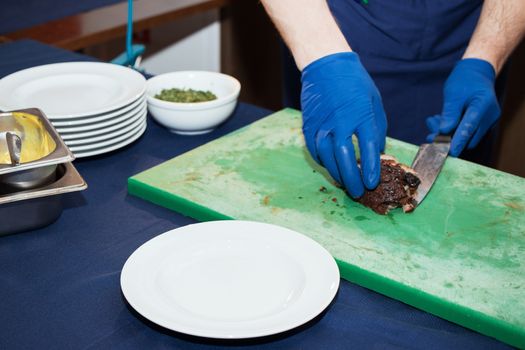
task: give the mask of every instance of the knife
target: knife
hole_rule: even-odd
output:
[[[421,145],[411,166],[416,172],[421,182],[419,186],[415,197],[416,205],[419,205],[427,195],[439,174],[446,160],[450,148],[451,136],[438,135],[434,140],[433,143]]]

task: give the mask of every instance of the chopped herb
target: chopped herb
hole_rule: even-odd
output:
[[[173,88],[171,89],[163,89],[159,94],[155,95],[155,98],[166,101],[173,102],[185,103],[204,102],[214,100],[218,97],[210,91],[205,91],[189,89],[183,89]]]

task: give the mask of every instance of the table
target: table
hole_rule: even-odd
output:
[[[123,149],[102,156],[76,160],[75,165],[89,185],[88,191],[68,195],[65,199],[65,209],[58,221],[47,228],[0,238],[0,349],[65,348],[83,348],[150,349],[163,348],[186,349],[216,349],[233,347],[243,349],[346,349],[352,348],[504,349],[509,347],[502,343],[343,280],[338,295],[325,312],[303,326],[280,335],[234,342],[192,337],[161,328],[138,315],[126,302],[120,290],[120,271],[126,259],[137,247],[158,234],[195,221],[127,194],[126,180],[130,176],[267,115],[270,111],[241,102],[230,120],[212,133],[200,136],[175,136],[149,119],[147,132],[138,141]],[[0,45],[0,77],[21,69],[40,64],[94,59],[31,41],[25,40]]]
[[[0,33],[12,40],[28,38],[71,50],[76,50],[103,43],[116,38],[122,37],[126,34],[127,14],[127,0],[96,0],[82,1],[50,0],[46,1],[36,0],[3,0],[0,15]],[[139,31],[151,28],[190,15],[224,7],[229,4],[231,0],[134,0],[134,31]]]

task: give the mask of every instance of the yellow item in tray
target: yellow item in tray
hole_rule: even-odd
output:
[[[5,139],[5,132],[12,132],[17,134],[22,140],[21,155],[20,163],[27,163],[39,159],[46,156],[55,150],[56,144],[52,137],[46,129],[44,124],[39,117],[31,114],[19,112],[14,112],[7,116],[0,117],[0,164],[11,164],[10,156]]]

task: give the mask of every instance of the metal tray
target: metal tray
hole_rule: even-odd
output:
[[[59,218],[62,212],[62,194],[83,190],[87,188],[87,185],[83,179],[71,163],[66,163],[57,165],[57,180],[46,186],[31,190],[15,192],[9,192],[9,189],[0,187],[0,236],[31,230],[43,227],[50,224]]]
[[[27,109],[24,109],[11,111],[1,112],[0,117],[10,115],[15,112],[28,113],[39,117],[42,121],[46,129],[46,130],[53,139],[56,145],[55,150],[46,156],[37,160],[16,165],[6,164],[0,164],[0,175],[31,169],[52,165],[60,164],[73,161],[75,158],[73,154],[66,145],[59,134],[45,115],[40,109],[34,108]]]

